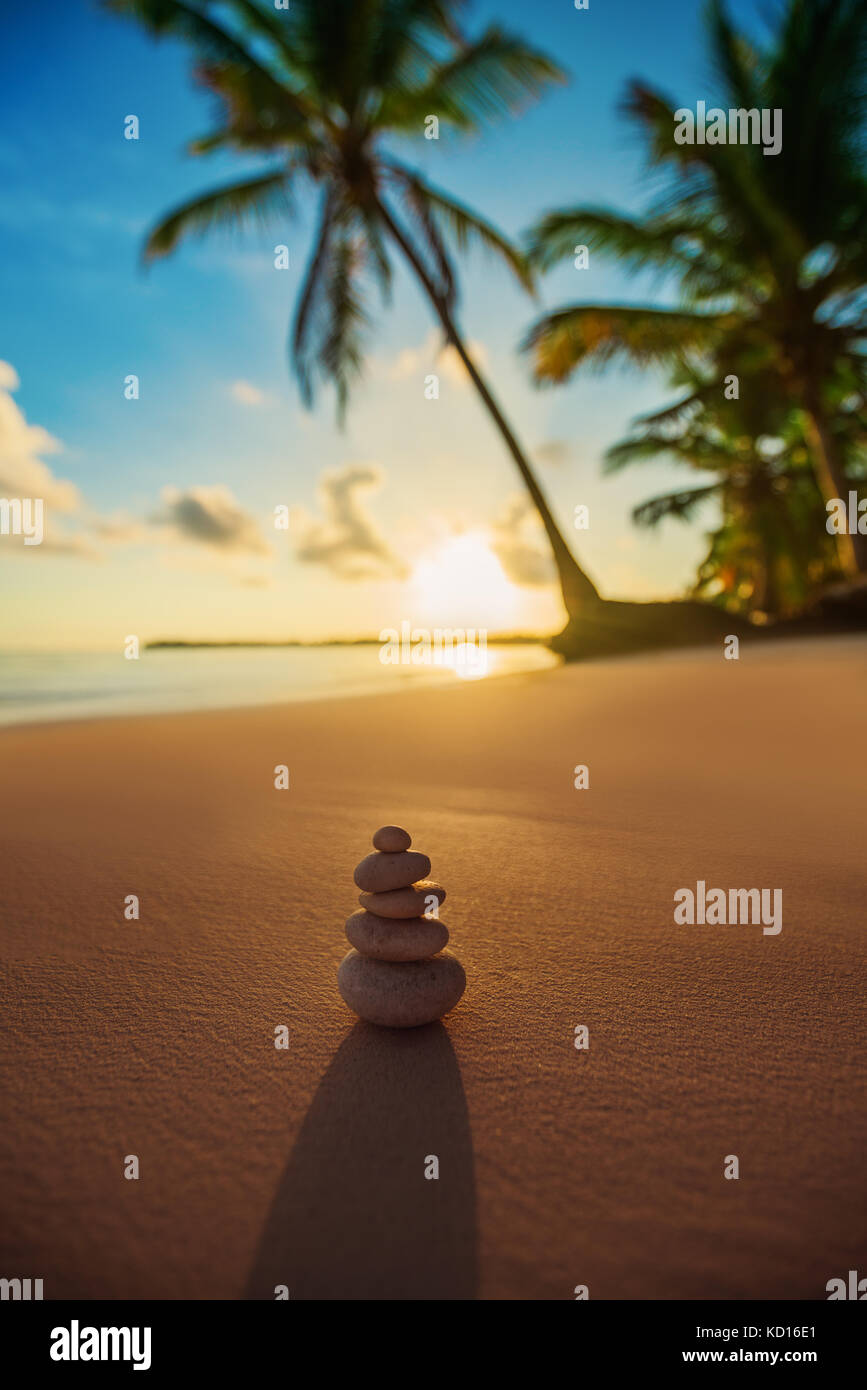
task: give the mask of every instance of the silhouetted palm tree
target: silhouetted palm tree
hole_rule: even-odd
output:
[[[225,147],[268,155],[269,167],[253,177],[203,194],[173,211],[152,231],[146,247],[149,258],[168,254],[185,234],[254,217],[290,216],[297,192],[319,192],[319,224],[295,316],[290,349],[304,400],[311,404],[316,377],[334,382],[341,415],[352,383],[362,370],[368,275],[389,295],[394,250],[405,259],[424,291],[450,345],[454,347],[514,461],[541,518],[554,553],[567,612],[573,615],[598,593],[569,550],[523,450],[462,337],[456,322],[457,282],[452,255],[474,242],[501,258],[525,288],[531,285],[527,261],[486,219],[431,184],[389,150],[388,137],[423,136],[427,116],[460,131],[475,131],[494,119],[514,112],[562,75],[553,61],[496,26],[469,40],[457,28],[461,0],[293,0],[286,11],[252,0],[189,0],[106,0],[109,9],[139,19],[156,35],[174,35],[190,43],[198,55],[198,75],[221,102],[221,127],[191,147],[198,154]]]
[[[626,356],[639,363],[678,363],[686,357],[713,364],[717,392],[730,372],[741,376],[741,392],[752,390],[748,377],[756,370],[773,372],[801,416],[822,497],[846,497],[850,462],[841,446],[835,419],[841,403],[867,396],[864,343],[867,332],[867,184],[863,164],[867,118],[867,5],[864,0],[788,0],[770,51],[760,52],[732,28],[721,0],[711,0],[707,14],[713,60],[729,109],[782,109],[782,152],[766,156],[758,144],[676,144],[673,102],[640,82],[631,84],[624,110],[640,124],[653,163],[671,174],[665,193],[642,219],[583,206],[548,215],[533,231],[535,257],[548,266],[583,244],[637,269],[655,268],[678,277],[683,300],[677,308],[573,305],[546,316],[533,327],[526,342],[540,380],[564,381],[579,364]],[[867,537],[837,537],[841,569],[848,575],[867,568]]]

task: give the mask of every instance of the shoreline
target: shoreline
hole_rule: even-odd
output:
[[[591,657],[584,661],[569,662],[558,656],[550,666],[493,672],[480,679],[465,680],[456,675],[452,681],[419,677],[417,682],[395,683],[393,688],[355,689],[249,703],[190,706],[186,708],[104,712],[5,722],[0,721],[0,737],[19,730],[100,723],[104,721],[156,719],[276,710],[299,706],[316,706],[435,690],[447,691],[522,678],[551,676],[556,672],[570,669],[585,671],[615,666],[675,661],[688,657],[717,659],[719,649],[709,643],[694,647],[673,647],[655,651],[640,650],[633,652]],[[841,646],[867,651],[867,634],[830,633],[785,637],[750,649],[772,657],[795,648]]]
[[[164,709],[116,710],[96,713],[92,712],[4,722],[0,719],[0,738],[5,733],[19,729],[88,723],[122,719],[156,719],[187,715],[202,715],[277,709],[287,707],[317,705],[371,698],[400,696],[424,690],[452,690],[525,676],[550,674],[565,665],[561,658],[553,656],[550,666],[508,669],[499,673],[495,670],[480,678],[462,678],[453,672],[451,681],[446,668],[440,667],[441,675],[419,675],[376,687],[360,688],[348,685],[344,688],[330,689],[327,694],[311,693],[289,698],[222,704],[195,705],[183,708]]]

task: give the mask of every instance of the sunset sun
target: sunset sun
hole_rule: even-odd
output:
[[[419,560],[412,573],[410,587],[419,609],[417,619],[445,626],[474,626],[489,629],[503,629],[514,619],[518,610],[518,591],[505,575],[501,563],[490,547],[483,533],[472,531],[451,537],[431,553]]]

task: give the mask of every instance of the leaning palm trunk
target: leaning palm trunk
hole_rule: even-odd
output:
[[[194,146],[198,153],[233,145],[246,154],[257,148],[281,160],[258,175],[196,197],[165,217],[148,239],[147,256],[167,255],[184,235],[274,214],[292,215],[297,190],[308,185],[322,191],[317,238],[298,299],[290,348],[304,403],[311,405],[317,378],[334,384],[340,418],[363,366],[365,326],[364,278],[369,272],[387,300],[392,276],[389,253],[396,246],[414,271],[517,466],[550,538],[570,622],[583,606],[598,606],[598,591],[573,558],[521,448],[459,334],[452,315],[457,286],[449,249],[474,243],[499,256],[527,290],[532,281],[525,257],[481,216],[430,185],[379,147],[391,135],[419,137],[429,111],[454,129],[472,133],[496,118],[513,114],[564,75],[553,61],[496,25],[469,39],[457,22],[462,0],[364,0],[293,0],[290,13],[278,16],[247,0],[103,0],[108,7],[138,17],[158,36],[172,33],[194,45],[202,78],[220,100],[223,124]],[[396,222],[380,191],[386,184],[397,191],[400,208],[419,224],[414,235]]]
[[[548,503],[536,480],[526,456],[462,339],[446,301],[432,281],[423,263],[384,202],[380,200],[377,205],[382,219],[422,286],[444,330],[448,343],[454,347],[516,465],[541,519],[553,551],[564,604],[570,620],[576,619],[589,603],[601,602],[598,590],[574,558],[555,520]]]

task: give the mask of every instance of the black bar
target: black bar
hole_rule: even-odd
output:
[[[48,1372],[59,1381],[68,1376],[134,1375],[134,1360],[141,1362],[141,1372],[156,1380],[185,1373],[224,1378],[283,1368],[282,1384],[332,1378],[343,1364],[351,1374],[404,1379],[407,1375],[407,1338],[415,1344],[419,1370],[426,1381],[441,1361],[444,1373],[453,1373],[461,1344],[474,1348],[473,1360],[482,1354],[493,1372],[501,1360],[515,1374],[514,1354],[527,1346],[535,1357],[565,1352],[574,1374],[639,1370],[647,1377],[716,1364],[729,1372],[764,1364],[769,1370],[798,1364],[826,1376],[847,1367],[852,1375],[862,1363],[867,1313],[854,1302],[592,1302],[576,1302],[568,1310],[540,1302],[450,1303],[441,1308],[415,1304],[319,1303],[289,1302],[6,1302],[0,1305],[0,1373],[14,1366],[25,1374]],[[88,1329],[128,1329],[117,1340],[117,1353],[127,1352],[128,1360],[53,1359],[51,1352],[113,1351],[113,1337],[95,1339]],[[546,1374],[536,1374],[534,1384],[551,1378]]]

